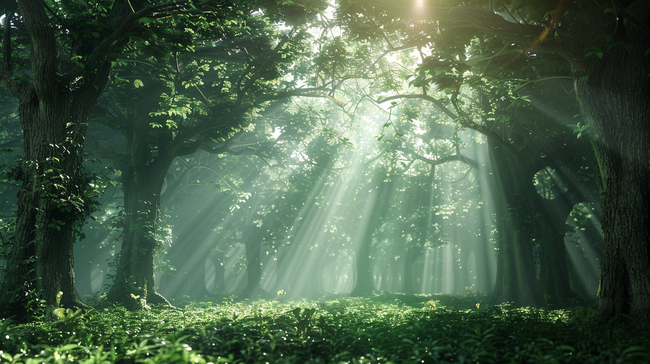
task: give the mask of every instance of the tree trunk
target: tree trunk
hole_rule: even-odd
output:
[[[26,88],[20,98],[19,113],[24,134],[25,156],[21,174],[23,183],[18,194],[18,207],[16,225],[16,233],[9,256],[6,275],[7,280],[3,282],[0,306],[8,308],[7,312],[21,320],[27,319],[32,314],[38,300],[44,300],[51,311],[57,304],[56,297],[59,291],[64,292],[59,305],[66,308],[85,307],[75,288],[73,247],[78,231],[88,211],[84,194],[87,187],[81,175],[81,154],[90,111],[96,99],[96,94],[61,93],[48,103],[41,100],[33,88]]]
[[[261,292],[262,267],[260,263],[260,250],[265,230],[258,227],[250,227],[253,231],[245,242],[247,265],[247,284],[242,296],[244,297],[251,298],[255,295]]]
[[[140,307],[142,298],[148,303],[169,305],[168,301],[157,292],[155,284],[154,267],[156,254],[161,246],[159,237],[160,195],[167,170],[172,159],[162,157],[164,150],[153,162],[149,161],[150,150],[147,141],[147,118],[135,118],[141,122],[136,122],[134,126],[126,131],[127,156],[123,164],[124,216],[122,245],[117,268],[112,286],[107,296],[109,302],[120,303],[129,309],[136,309]]]
[[[123,174],[124,178],[123,182],[125,205],[125,219],[123,227],[123,233],[122,244],[119,261],[113,284],[107,297],[109,301],[122,304],[129,309],[138,308],[138,301],[130,295],[139,296],[139,299],[146,299],[147,303],[162,303],[169,304],[165,298],[158,294],[155,287],[154,266],[155,256],[160,245],[158,237],[159,201],[159,195],[153,191],[147,183],[143,186],[136,183],[139,178],[124,170]]]
[[[224,260],[223,256],[218,256],[220,257],[215,257],[213,261],[215,265],[215,276],[214,291],[213,293],[217,294],[226,295],[227,294],[225,277],[225,273]],[[215,255],[211,254],[214,257]]]
[[[485,214],[481,211],[480,216],[480,231],[481,241],[476,246],[475,250],[476,272],[476,293],[486,293],[491,291],[494,286],[494,279],[491,268],[492,264],[492,259],[491,255],[494,254],[491,241],[490,242],[491,219],[486,218]]]
[[[602,203],[603,248],[601,282],[599,296],[599,313],[608,316],[630,315],[634,322],[648,324],[650,320],[650,215],[648,207],[650,200],[650,130],[648,118],[650,114],[650,80],[648,76],[650,61],[645,53],[650,46],[650,36],[644,31],[629,24],[626,29],[620,29],[613,42],[622,41],[633,46],[628,53],[620,47],[606,51],[601,59],[593,59],[584,71],[576,74],[576,90],[583,111],[593,129],[597,176]],[[650,14],[650,3],[638,2],[636,8],[631,9],[641,24],[646,24]]]
[[[403,292],[408,295],[416,294],[415,285],[415,281],[413,271],[413,266],[416,259],[422,252],[422,248],[418,246],[410,246],[407,250],[404,260],[404,267]]]
[[[567,262],[566,249],[564,243],[564,235],[552,224],[542,222],[542,232],[540,244],[541,253],[539,279],[540,286],[544,295],[545,304],[550,304],[556,307],[566,307],[571,303],[570,299],[578,298],[570,286],[569,272]]]
[[[543,302],[541,292],[538,285],[533,257],[533,229],[532,225],[535,218],[531,216],[530,205],[525,199],[530,193],[529,189],[535,194],[531,182],[526,177],[525,169],[515,156],[511,155],[501,147],[488,139],[493,171],[489,176],[493,193],[497,218],[498,242],[497,272],[495,285],[491,298],[493,302],[513,302],[519,306],[540,306]]]
[[[372,270],[371,259],[370,254],[374,229],[368,228],[366,231],[360,243],[359,251],[356,252],[356,283],[354,288],[351,293],[352,296],[366,296],[372,294],[374,291],[374,280]]]

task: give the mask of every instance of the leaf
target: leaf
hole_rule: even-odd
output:
[[[62,308],[58,308],[53,311],[53,312],[58,318],[62,320],[66,319],[66,312],[65,314],[66,309]]]
[[[134,87],[137,88],[143,87],[144,85],[143,81],[139,80],[141,79],[137,79],[135,80],[134,81]]]
[[[623,47],[623,48],[627,53],[631,53],[632,49],[632,45],[630,43],[622,42],[618,42],[608,45],[607,50],[611,49],[618,46],[619,47]]]
[[[166,122],[167,128],[172,129],[176,129],[178,126],[176,122],[168,119]]]
[[[68,344],[63,346],[62,346],[57,349],[60,351],[71,351],[71,350],[79,348],[79,345],[75,344]]]
[[[646,352],[647,348],[640,346],[632,346],[623,351],[623,357],[640,356],[644,357],[647,355]]]
[[[599,47],[595,46],[590,46],[585,49],[585,57],[589,57],[590,56],[595,55],[599,58],[602,59],[604,53],[603,52]]]

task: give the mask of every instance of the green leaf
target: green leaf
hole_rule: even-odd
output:
[[[140,79],[136,79],[135,81],[134,79],[134,86],[135,88],[139,88],[144,86],[144,84]]]
[[[599,47],[595,46],[590,46],[585,49],[585,57],[589,57],[590,56],[595,55],[599,58],[602,59],[604,52]]]
[[[64,320],[66,317],[66,309],[62,308],[58,308],[53,311],[53,312],[59,319]]]

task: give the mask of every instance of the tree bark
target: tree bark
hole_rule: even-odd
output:
[[[650,200],[650,130],[648,118],[650,114],[650,80],[648,76],[650,61],[645,53],[650,46],[650,37],[647,32],[629,24],[625,27],[621,26],[615,36],[614,42],[622,41],[631,46],[629,53],[619,47],[605,52],[602,59],[593,58],[584,70],[576,70],[576,89],[583,111],[592,127],[598,182],[602,203],[603,252],[599,298],[599,312],[606,316],[628,315],[636,322],[647,326],[650,319],[650,214],[648,207]],[[637,1],[630,9],[643,25],[650,17],[650,2]],[[594,28],[594,34],[602,34],[603,30]]]

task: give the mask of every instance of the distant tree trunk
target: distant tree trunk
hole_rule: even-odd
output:
[[[93,266],[93,262],[88,259],[80,259],[78,254],[74,263],[75,281],[75,285],[78,291],[81,292],[81,295],[85,295],[94,293],[92,290],[92,284],[91,273]]]
[[[454,258],[454,266],[455,270],[454,281],[454,290],[456,294],[464,295],[468,293],[468,286],[471,290],[470,283],[469,256],[472,250],[468,247],[466,248],[461,248],[461,252],[458,252],[460,258],[458,262]]]
[[[539,236],[540,244],[540,253],[541,257],[540,262],[539,283],[544,295],[545,302],[556,307],[565,307],[571,304],[570,300],[578,297],[576,293],[572,290],[570,283],[569,268],[567,261],[567,255],[564,240],[566,228],[566,221],[572,208],[560,201],[559,200],[557,209],[550,209],[544,206],[543,198],[538,194],[534,196],[536,203],[536,211],[541,211],[536,219],[540,222],[541,232]]]
[[[593,129],[597,176],[602,203],[603,250],[601,282],[599,296],[599,313],[608,316],[630,315],[634,322],[646,325],[650,322],[650,209],[650,130],[648,118],[650,114],[650,79],[648,75],[650,60],[645,53],[650,47],[650,38],[646,32],[629,23],[625,28],[622,23],[612,42],[622,42],[631,46],[630,53],[617,46],[604,52],[603,59],[592,58],[584,71],[578,71],[575,76],[577,94],[583,111]],[[640,24],[646,24],[650,16],[650,2],[637,1],[630,9]],[[593,33],[586,38],[601,41],[603,30],[594,27]],[[613,19],[608,19],[609,24],[613,24]]]
[[[566,251],[564,243],[564,235],[554,225],[547,222],[541,224],[542,231],[540,248],[541,252],[539,279],[540,287],[542,290],[546,304],[551,304],[557,307],[565,307],[570,304],[570,299],[578,297],[570,287],[570,282]]]
[[[486,293],[492,290],[494,285],[491,267],[490,255],[495,253],[489,238],[490,233],[491,221],[487,221],[484,214],[481,212],[480,225],[480,236],[482,240],[477,246],[475,250],[476,272],[477,276],[476,293]]]
[[[252,232],[245,241],[246,256],[247,262],[247,284],[245,289],[242,294],[243,297],[254,297],[255,294],[259,293],[261,289],[262,269],[260,262],[260,251],[263,237],[264,237],[265,230],[259,227],[251,227]]]
[[[223,257],[218,257],[213,260],[215,267],[215,274],[214,293],[219,294],[225,294],[227,293],[225,281],[225,272],[224,261]]]
[[[407,250],[404,263],[404,275],[403,292],[408,295],[416,294],[415,285],[415,278],[413,272],[413,266],[417,258],[422,252],[422,248],[415,246],[413,247],[409,247]]]
[[[356,283],[354,288],[351,293],[352,296],[366,296],[374,292],[374,280],[372,270],[371,259],[370,255],[374,229],[368,228],[360,242],[360,247],[356,254],[355,260],[356,264]]]
[[[533,189],[531,182],[527,179],[525,169],[517,159],[500,146],[488,139],[493,170],[491,180],[497,218],[498,240],[497,272],[495,285],[491,298],[493,302],[513,302],[517,305],[524,306],[540,306],[543,302],[542,295],[538,285],[533,257],[533,231],[532,224],[535,218],[529,209],[530,205],[526,200],[530,195],[529,189]]]
[[[140,296],[139,299],[146,299],[147,303],[160,304],[170,304],[167,300],[157,292],[155,284],[154,269],[155,257],[160,247],[158,236],[160,212],[160,193],[171,158],[166,158],[164,150],[159,151],[160,155],[150,163],[148,157],[150,152],[147,140],[147,118],[134,118],[136,124],[125,132],[127,149],[127,155],[123,163],[122,171],[123,177],[122,182],[124,194],[124,216],[122,244],[118,264],[113,283],[106,298],[111,302],[120,303],[130,309],[139,308],[139,300],[134,299],[131,295]]]

